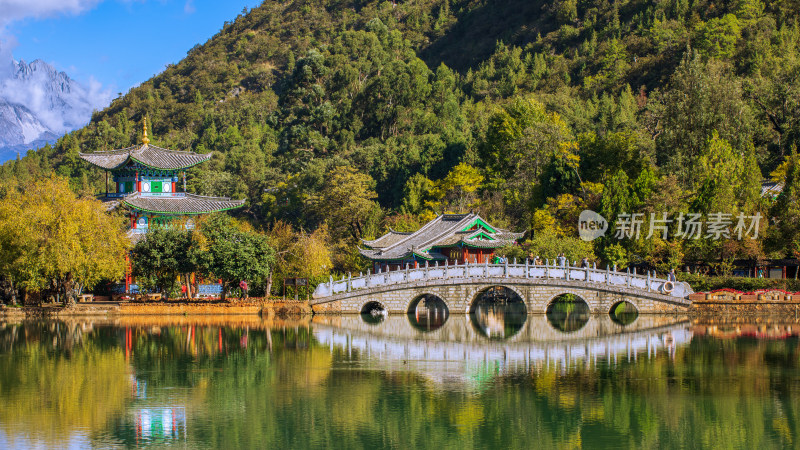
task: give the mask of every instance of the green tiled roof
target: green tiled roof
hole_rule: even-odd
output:
[[[400,233],[392,231],[377,239],[370,241],[361,241],[368,249],[358,249],[364,257],[378,261],[395,261],[409,259],[416,257],[426,259],[440,259],[444,257],[435,249],[445,247],[464,246],[486,248],[498,248],[515,243],[523,234],[495,228],[490,226],[476,214],[442,214],[413,233]],[[476,230],[468,230],[476,225],[480,227]]]

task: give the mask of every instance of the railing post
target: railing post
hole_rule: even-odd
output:
[[[507,278],[509,277],[509,272],[508,259],[506,258],[504,258],[504,277]]]
[[[424,272],[424,278],[427,280],[429,277],[429,265],[427,260],[425,261]]]
[[[332,275],[329,275],[329,280],[330,292],[332,296],[333,294],[333,279]]]
[[[546,260],[546,264],[544,268],[544,278],[547,279],[549,278],[549,260]]]
[[[589,268],[588,264],[587,264],[584,269],[585,269],[585,276],[584,281],[588,282],[590,281],[589,274]]]
[[[367,272],[365,281],[366,287],[370,287],[370,269],[368,269]]]
[[[445,259],[444,264],[444,279],[447,279],[449,274],[448,273],[448,259]]]
[[[605,284],[610,284],[610,268],[608,264],[607,265],[605,276]]]
[[[569,281],[569,275],[570,265],[568,259],[565,263],[564,270],[564,279],[568,281]]]
[[[648,292],[651,291],[651,273],[649,269],[647,272],[647,290]]]
[[[404,278],[404,281],[408,282],[409,280],[409,263],[406,263]]]
[[[347,285],[347,292],[350,292],[352,288],[352,276],[350,272],[348,272]]]
[[[529,262],[528,258],[526,258],[525,263],[525,277],[526,279],[529,278]]]
[[[484,278],[488,278],[488,271],[489,267],[488,266],[489,262],[488,258],[485,258],[484,261]]]
[[[631,277],[630,268],[627,268],[626,273],[626,278],[627,286],[631,286]]]

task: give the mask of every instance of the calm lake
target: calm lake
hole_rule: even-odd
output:
[[[642,316],[623,319],[566,311],[548,316],[488,305],[472,316],[439,314],[400,316],[367,315],[264,321],[258,317],[148,317],[0,323],[0,448],[164,447],[215,448],[693,448],[782,448],[800,446],[800,324],[791,322],[729,323],[722,321],[692,321],[680,316]]]

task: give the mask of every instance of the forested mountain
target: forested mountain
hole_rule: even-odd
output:
[[[22,180],[52,172],[72,178],[75,189],[101,189],[103,175],[80,161],[76,153],[121,148],[139,141],[143,116],[152,124],[152,142],[163,147],[217,153],[211,162],[189,171],[191,191],[249,199],[242,216],[267,229],[280,220],[311,231],[326,222],[335,241],[377,235],[389,226],[407,230],[438,212],[475,209],[499,225],[534,231],[537,249],[546,248],[548,236],[564,243],[576,237],[577,213],[586,208],[599,211],[613,223],[620,212],[665,213],[673,219],[681,212],[718,213],[755,215],[776,218],[758,240],[601,239],[579,249],[615,262],[642,258],[672,264],[685,257],[708,259],[796,255],[800,249],[799,170],[792,155],[800,137],[800,3],[796,0],[747,0],[714,2],[702,0],[627,1],[425,0],[398,2],[363,0],[271,1],[244,13],[204,44],[192,48],[183,60],[114,101],[87,126],[60,139],[57,144],[1,166],[0,176]],[[761,179],[771,177],[785,184],[784,194],[776,200],[760,198]]]

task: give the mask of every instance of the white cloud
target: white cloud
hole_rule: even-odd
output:
[[[7,46],[0,46],[0,68],[8,68],[0,71],[0,98],[12,104],[24,105],[46,126],[58,135],[80,127],[89,122],[92,112],[107,107],[112,98],[111,88],[104,88],[100,82],[91,77],[87,87],[73,80],[68,81],[69,90],[62,89],[66,82],[64,75],[42,62],[32,64],[37,68],[25,77],[14,76],[15,64]]]
[[[21,78],[16,75],[16,65],[12,52],[17,45],[16,39],[5,31],[10,23],[25,19],[38,19],[62,15],[78,15],[90,10],[104,0],[0,0],[0,99],[12,104],[23,105],[34,114],[39,121],[55,133],[59,135],[85,125],[90,120],[92,112],[107,107],[112,98],[112,90],[104,87],[92,76],[85,86],[73,80],[69,81],[69,90],[61,90],[63,76],[53,72],[53,68],[39,64],[30,76]],[[70,66],[71,73],[78,71]]]
[[[79,14],[92,8],[103,0],[0,0],[0,25],[6,25],[11,22],[27,18],[40,18],[52,16],[60,14]]]

